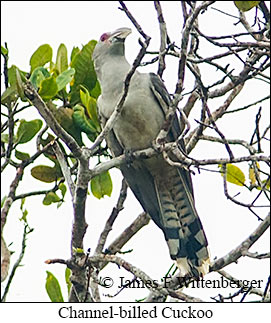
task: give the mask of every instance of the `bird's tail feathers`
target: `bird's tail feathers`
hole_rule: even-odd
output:
[[[200,220],[194,205],[194,199],[186,180],[180,170],[171,166],[160,178],[156,177],[155,185],[160,211],[162,227],[169,249],[172,260],[175,259],[180,270],[181,276],[189,275],[198,277],[206,274],[209,270],[210,263],[206,237]]]

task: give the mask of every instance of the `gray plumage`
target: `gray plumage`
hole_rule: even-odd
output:
[[[134,161],[128,165],[122,165],[120,168],[129,186],[145,211],[149,213],[152,219],[163,232],[169,248],[171,258],[176,260],[182,275],[200,276],[209,271],[209,258],[206,238],[194,204],[193,189],[190,174],[184,169],[171,166],[159,155],[148,159]],[[163,83],[158,76],[152,73],[140,73],[136,71],[131,79],[128,92],[121,115],[117,120],[107,138],[107,143],[114,156],[120,155],[127,151],[149,148],[161,129],[165,119],[165,114],[170,103],[170,97]],[[97,44],[93,54],[94,65],[101,88],[102,93],[98,100],[98,111],[103,127],[110,117],[122,95],[126,76],[131,67],[124,55],[124,41],[131,31],[129,28],[121,28],[113,32],[104,33]],[[176,114],[167,139],[172,142],[177,139],[181,132]],[[184,151],[184,145],[181,141],[180,146]]]

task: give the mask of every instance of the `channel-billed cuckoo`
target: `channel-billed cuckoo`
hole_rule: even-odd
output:
[[[191,178],[189,172],[182,168],[172,166],[160,155],[148,159],[132,161],[119,167],[122,173],[131,189],[143,208],[148,213],[159,228],[163,231],[169,250],[171,258],[176,260],[181,276],[187,275],[197,277],[204,275],[209,269],[209,257],[207,247],[207,240],[195,207]],[[153,73],[140,73],[136,70],[130,81],[128,92],[120,116],[116,121],[106,140],[113,155],[118,156],[128,151],[134,151],[151,147],[165,121],[165,115],[171,99],[161,79]],[[94,65],[101,88],[101,94],[98,100],[98,110],[102,126],[106,124],[123,94],[124,81],[131,67],[125,57],[125,48],[124,43],[126,38],[132,31],[128,28],[120,28],[113,32],[107,32],[102,35],[93,52]],[[174,141],[179,137],[181,132],[178,119],[176,115],[169,133],[167,140]],[[185,146],[181,141],[182,150]]]

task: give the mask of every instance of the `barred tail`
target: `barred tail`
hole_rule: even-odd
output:
[[[182,170],[170,166],[162,176],[158,176],[155,180],[156,192],[159,204],[162,227],[169,248],[170,254],[172,259],[176,260],[182,276],[189,275],[198,277],[206,274],[209,270],[210,261],[207,247],[208,243],[200,220],[194,205],[194,200],[193,195]]]

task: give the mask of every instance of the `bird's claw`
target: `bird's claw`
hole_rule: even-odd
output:
[[[166,140],[162,140],[160,141],[154,140],[152,143],[152,147],[156,152],[160,153],[162,152],[166,142]]]
[[[126,163],[128,167],[131,165],[134,159],[133,152],[131,149],[125,149],[124,152]]]

